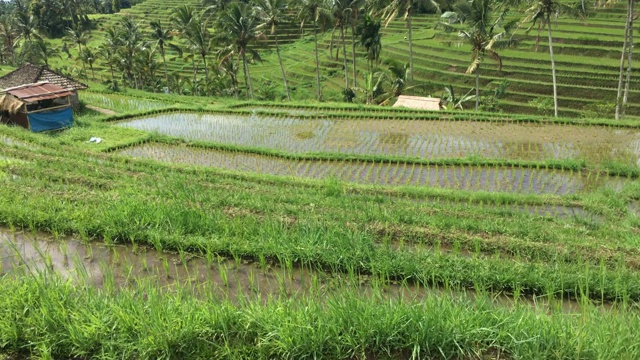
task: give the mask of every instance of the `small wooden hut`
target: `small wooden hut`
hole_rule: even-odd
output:
[[[39,82],[41,83],[28,84],[3,90],[3,94],[0,97],[0,122],[7,124],[15,124],[36,132],[62,129],[72,126],[73,122],[73,117],[70,98],[74,93],[57,85],[47,82]]]
[[[393,107],[403,107],[422,110],[440,111],[440,103],[441,99],[437,98],[401,95],[397,100]]]
[[[42,82],[48,82],[59,86],[68,91],[72,92],[70,99],[71,104],[75,106],[79,104],[79,100],[77,91],[87,89],[87,85],[46,67],[27,63],[19,68],[1,77],[0,78],[0,89],[17,87],[26,84],[30,84]]]

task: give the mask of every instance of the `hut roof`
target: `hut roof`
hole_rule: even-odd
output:
[[[27,63],[21,67],[9,73],[4,76],[0,77],[0,88],[7,88],[46,81],[57,85],[68,91],[74,91],[86,89],[89,87],[88,86],[43,66],[39,66]]]
[[[401,95],[393,106],[394,107],[403,107],[415,109],[426,110],[431,110],[436,111],[440,110],[440,98],[434,98],[413,96]]]
[[[46,82],[39,82],[41,83],[28,84],[3,90],[6,94],[10,95],[23,102],[34,102],[42,100],[58,98],[68,96],[73,94],[72,92],[52,83]]]

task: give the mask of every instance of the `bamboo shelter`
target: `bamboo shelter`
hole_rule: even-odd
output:
[[[35,132],[39,132],[67,128],[73,125],[73,117],[70,98],[74,93],[57,85],[47,82],[39,82],[41,83],[28,84],[3,90],[3,94],[0,97],[0,109],[1,115],[0,122],[6,124],[13,124],[21,126]]]

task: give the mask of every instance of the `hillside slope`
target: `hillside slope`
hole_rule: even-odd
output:
[[[559,18],[553,26],[558,82],[559,103],[562,115],[579,116],[586,110],[609,104],[615,100],[620,53],[624,30],[625,8],[621,5],[592,13],[586,21]],[[513,37],[519,41],[518,47],[500,50],[503,60],[503,70],[498,72],[495,64],[488,60],[482,67],[480,84],[483,91],[490,91],[505,79],[509,82],[506,95],[500,99],[500,110],[519,113],[540,113],[539,109],[529,103],[533,100],[551,99],[552,94],[551,75],[546,33],[542,33],[537,46],[536,32],[526,33],[521,29]],[[433,28],[438,19],[436,15],[414,17],[414,51],[416,83],[420,85],[415,93],[441,96],[445,85],[452,85],[458,94],[465,93],[474,87],[474,76],[465,73],[470,60],[470,48],[456,45],[457,36]],[[295,99],[315,99],[315,65],[312,36],[307,28],[302,35],[297,24],[292,23],[281,30],[282,55]],[[159,20],[168,27],[171,12],[176,6],[184,4],[199,6],[200,0],[148,0],[120,13],[100,18],[92,36],[94,45],[99,42],[105,28],[114,26],[123,15],[134,16],[145,28],[151,20]],[[326,31],[319,37],[322,86],[325,99],[339,100],[344,86],[342,54],[338,60],[329,52],[330,32]],[[273,82],[281,92],[281,76],[276,56],[267,39],[256,45],[260,50],[262,61],[251,65],[252,78],[258,91]],[[382,59],[393,59],[404,62],[408,61],[407,31],[404,21],[398,19],[383,29]],[[637,85],[639,74],[635,70],[633,74],[628,115],[640,115],[640,90]],[[169,70],[191,78],[193,70],[189,62],[175,59],[169,62]],[[358,87],[362,87],[366,68],[363,49],[358,48]],[[346,34],[349,75],[352,78],[351,34]],[[358,91],[358,101],[364,101],[364,94]],[[103,71],[102,78],[109,76]]]

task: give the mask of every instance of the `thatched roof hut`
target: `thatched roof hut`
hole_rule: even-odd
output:
[[[19,68],[1,77],[0,78],[0,89],[10,88],[28,84],[43,82],[48,82],[59,86],[66,90],[75,92],[75,91],[87,89],[87,85],[59,73],[46,67],[27,63]]]
[[[437,98],[422,97],[414,96],[401,95],[393,106],[394,107],[403,107],[415,109],[423,110],[440,111],[440,103],[441,99]]]

